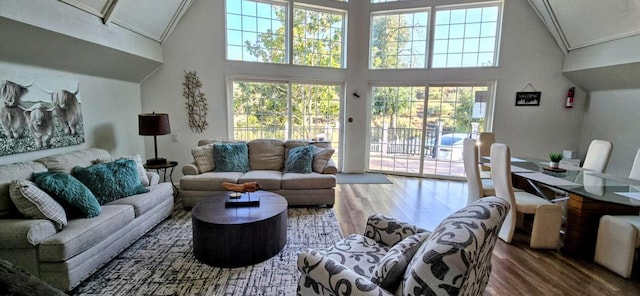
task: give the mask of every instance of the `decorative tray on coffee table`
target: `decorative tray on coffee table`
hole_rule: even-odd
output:
[[[260,201],[259,194],[247,192],[248,193],[229,192],[226,199],[225,203],[225,207],[260,207]]]

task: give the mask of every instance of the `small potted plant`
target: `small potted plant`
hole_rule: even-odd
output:
[[[548,157],[550,161],[549,166],[554,169],[559,167],[559,162],[563,159],[563,155],[564,154],[560,153],[553,152],[548,154]]]

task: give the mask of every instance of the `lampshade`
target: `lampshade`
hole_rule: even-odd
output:
[[[157,147],[157,142],[156,135],[165,135],[171,133],[168,114],[164,113],[154,113],[139,114],[138,118],[139,126],[139,135],[150,136],[154,136],[154,152],[155,158],[149,159],[147,161],[147,165],[157,165],[166,164],[166,158],[158,158]]]
[[[139,126],[139,135],[148,135],[150,136],[171,134],[168,114],[164,113],[157,113],[153,113],[139,114],[138,118]]]

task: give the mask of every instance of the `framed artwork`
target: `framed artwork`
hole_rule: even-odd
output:
[[[85,142],[83,120],[81,110],[81,102],[79,97],[80,87],[79,82],[64,80],[57,77],[49,79],[43,78],[31,78],[25,75],[10,77],[4,73],[0,73],[0,99],[2,103],[0,107],[0,156],[46,149],[77,145]]]
[[[541,92],[517,92],[516,95],[515,102],[515,106],[539,106],[540,104],[541,96]]]

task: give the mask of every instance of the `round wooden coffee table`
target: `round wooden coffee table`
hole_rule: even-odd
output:
[[[251,198],[260,198],[260,205],[252,207],[225,207],[225,201],[228,193],[220,194],[198,202],[192,209],[193,239],[193,249],[196,258],[202,262],[212,266],[223,267],[235,267],[251,265],[264,261],[274,256],[282,250],[287,240],[287,212],[288,202],[281,196],[271,192],[263,191],[251,192]]]

